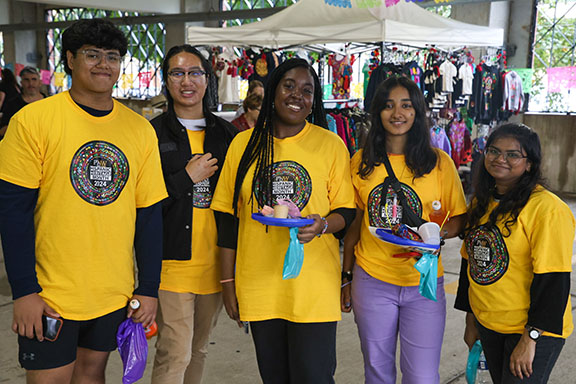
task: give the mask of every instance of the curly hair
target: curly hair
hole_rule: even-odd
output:
[[[415,82],[405,77],[392,76],[385,80],[377,89],[371,105],[371,126],[367,135],[358,174],[363,178],[368,177],[373,171],[375,167],[382,164],[387,153],[386,144],[386,133],[380,116],[381,112],[385,107],[391,91],[397,87],[403,87],[408,91],[412,105],[415,111],[415,118],[412,127],[408,132],[408,136],[404,150],[406,164],[416,178],[421,177],[432,171],[437,164],[437,155],[431,145],[428,119],[426,115],[426,104],[423,94]]]
[[[499,205],[490,213],[487,226],[495,227],[498,220],[504,220],[503,236],[508,237],[510,233],[510,227],[515,224],[521,211],[526,204],[537,185],[545,185],[541,170],[541,164],[542,158],[540,141],[538,135],[528,127],[522,124],[506,124],[495,129],[487,139],[486,149],[496,141],[502,138],[510,138],[515,139],[526,153],[530,168],[520,178],[516,184],[502,196],[499,196]],[[474,177],[474,196],[468,209],[466,225],[461,237],[465,236],[468,232],[479,225],[482,218],[487,212],[492,198],[495,193],[495,179],[490,175],[485,166],[485,156],[483,155]]]
[[[297,67],[302,67],[308,70],[314,80],[314,90],[312,110],[308,118],[310,123],[327,128],[326,116],[322,101],[322,88],[318,77],[314,69],[306,60],[296,58],[285,61],[272,72],[266,86],[261,111],[249,141],[240,161],[235,182],[233,201],[234,214],[237,215],[238,201],[242,184],[251,165],[256,161],[256,168],[252,182],[252,192],[254,188],[254,184],[257,179],[261,178],[265,204],[272,205],[272,169],[271,165],[274,157],[274,143],[273,139],[275,110],[274,105],[276,90],[285,73]],[[253,194],[250,199],[252,203]]]
[[[85,45],[92,45],[99,48],[110,50],[118,50],[121,56],[126,55],[128,42],[124,33],[110,21],[98,18],[92,19],[85,19],[77,21],[64,31],[62,35],[62,42],[61,57],[66,58],[69,50],[75,57],[78,50]],[[64,68],[66,73],[70,75],[72,72],[68,65],[67,60],[64,59]]]

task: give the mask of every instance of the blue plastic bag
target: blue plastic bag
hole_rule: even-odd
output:
[[[468,384],[475,384],[477,373],[478,366],[480,355],[482,351],[482,348],[480,340],[477,340],[470,351],[468,357],[466,371],[466,380]]]
[[[437,282],[438,260],[438,256],[430,253],[424,253],[420,259],[416,262],[415,267],[421,274],[419,285],[419,293],[430,300],[437,301]]]
[[[128,318],[120,324],[117,334],[117,340],[118,348],[123,364],[123,375],[122,384],[131,384],[142,378],[145,370],[148,352],[148,346],[144,329],[141,323],[134,323],[132,319]]]
[[[299,275],[301,268],[303,264],[304,252],[304,245],[300,243],[297,237],[299,228],[297,227],[289,227],[290,237],[290,241],[289,246],[285,255],[283,270],[283,279],[290,279],[295,278]]]

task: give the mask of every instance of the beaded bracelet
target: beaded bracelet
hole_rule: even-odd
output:
[[[322,231],[317,236],[317,237],[321,237],[321,235],[325,234],[328,228],[328,223],[325,217],[323,217],[320,219],[324,222],[324,226]]]

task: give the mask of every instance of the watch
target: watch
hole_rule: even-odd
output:
[[[528,330],[528,334],[531,339],[535,341],[538,341],[541,335],[541,332],[537,329],[533,327],[529,327]]]
[[[351,282],[353,279],[353,272],[351,271],[343,271],[341,275],[342,276],[342,280],[346,279]]]

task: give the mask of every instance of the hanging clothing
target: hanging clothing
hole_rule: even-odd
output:
[[[469,111],[469,115],[474,118],[476,123],[481,124],[488,124],[492,121],[497,120],[498,112],[502,106],[502,88],[500,70],[497,66],[491,66],[484,64],[478,66],[474,77],[473,90],[473,101]]]
[[[346,99],[350,98],[350,87],[353,70],[352,65],[355,60],[354,56],[349,57],[345,56],[338,58],[339,55],[329,55],[328,64],[331,67],[333,80],[332,85],[332,97],[335,99]]]
[[[442,84],[442,91],[450,93],[454,91],[454,77],[456,77],[458,73],[457,67],[448,60],[447,60],[439,66],[440,76],[441,74],[443,79]]]
[[[504,79],[504,91],[503,95],[504,101],[504,109],[516,113],[518,113],[522,111],[524,104],[524,95],[522,85],[522,79],[515,71],[511,71],[506,73]]]
[[[436,125],[430,129],[431,141],[431,145],[444,151],[450,156],[452,151],[451,148],[451,144],[445,130],[440,126]]]

